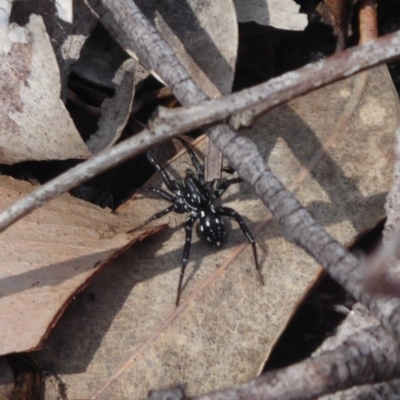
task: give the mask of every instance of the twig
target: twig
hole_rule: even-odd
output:
[[[253,400],[257,399],[290,400],[300,400],[313,399],[318,396],[344,389],[357,385],[391,379],[400,373],[400,366],[399,345],[382,327],[378,326],[373,328],[364,329],[356,333],[341,346],[333,351],[326,352],[317,357],[309,359],[281,370],[270,372],[247,383],[194,398],[198,400]],[[384,344],[382,344],[382,337],[385,337]],[[383,362],[386,368],[381,368]]]
[[[362,281],[361,266],[358,260],[350,254],[320,226],[283,185],[265,164],[255,144],[247,138],[238,136],[225,124],[209,129],[208,133],[210,137],[242,178],[251,184],[260,198],[279,222],[286,238],[305,250],[338,282],[350,293],[370,310],[396,338],[400,338],[400,300],[395,299],[375,298],[364,292]],[[172,90],[177,98],[184,104],[197,102],[205,96],[185,71],[169,47],[143,15],[133,1],[122,0],[118,2],[103,0],[104,5],[111,11],[125,33],[131,38],[140,57],[144,57],[143,61],[152,67]],[[350,56],[347,52],[336,55],[333,59],[351,63],[347,73],[339,63],[334,65],[347,76],[359,69],[358,65],[377,65],[373,57],[383,54],[392,58],[400,51],[400,31],[390,37],[371,42],[353,51]],[[316,74],[316,69],[320,68],[322,62],[318,62],[315,69],[307,65],[303,70],[314,71],[313,79],[320,85],[327,83],[325,74]],[[337,72],[328,70],[323,71],[331,76]],[[367,55],[363,53],[362,48],[370,50]],[[302,86],[300,82],[296,81],[295,87]],[[273,104],[276,100],[271,100],[268,104]],[[390,48],[381,48],[389,44]]]
[[[400,398],[400,379],[395,379],[390,381],[371,385],[370,384],[366,385],[356,386],[352,388],[340,392],[333,395],[328,395],[321,397],[315,400],[335,400],[340,399],[363,400],[368,400],[391,399],[396,399]],[[173,400],[172,398],[167,400]]]
[[[238,137],[225,125],[221,125],[209,132],[211,138],[223,152],[242,178],[253,184],[256,191],[283,227],[286,237],[296,243],[308,252],[339,282],[352,294],[368,307],[396,337],[400,338],[400,301],[385,299],[376,300],[363,292],[358,261],[329,236],[323,228],[316,223],[264,164],[255,145],[247,139]],[[157,128],[157,135],[146,130],[139,135],[97,156],[37,189],[26,198],[15,203],[0,214],[0,229],[4,229],[7,225],[53,198],[90,178],[94,175],[114,166],[143,151],[149,147],[183,131],[182,126],[175,126],[162,129]],[[139,56],[149,58],[149,63],[172,89],[183,104],[197,102],[206,96],[201,92],[179,64],[171,50],[164,54],[168,47],[144,18],[136,7],[133,12],[126,12],[120,22],[124,28],[123,18],[129,21],[129,33],[136,44]],[[341,55],[332,58],[343,74],[340,64],[347,65],[346,76],[368,67],[393,58],[400,54],[400,32],[398,32]],[[301,82],[302,75],[297,72],[291,75],[293,79],[290,86],[278,78],[275,85],[283,84],[279,93],[280,102],[295,94],[305,93],[306,89]],[[328,79],[339,79],[337,72],[327,67],[324,61],[318,63],[316,68],[305,67],[301,70],[308,72],[314,71],[313,82],[321,86],[328,83]],[[277,87],[270,88],[269,96],[274,99],[262,102],[264,108],[278,104]],[[127,7],[135,7],[134,3],[125,1],[115,2],[103,0],[105,4],[110,3],[110,9],[123,5]],[[320,74],[314,74],[317,69]],[[361,68],[356,65],[360,62]]]
[[[178,132],[165,131],[157,135],[146,129],[139,134],[119,144],[112,148],[97,155],[91,159],[71,169],[52,180],[34,190],[26,196],[11,205],[0,213],[0,232],[26,215],[50,201],[65,192],[85,182],[91,178],[109,169],[118,165],[132,157],[141,153],[152,146],[171,138],[174,134],[178,134]]]
[[[359,21],[360,27],[359,29],[360,33],[360,44],[363,44],[378,37],[377,9],[376,0],[361,0],[360,3]]]
[[[400,366],[399,344],[361,304],[357,302],[336,335],[327,339],[312,357],[288,368],[266,373],[260,377],[247,383],[194,398],[193,400],[218,400],[267,399],[304,400],[344,390],[358,385],[359,390],[352,389],[351,393],[364,393],[368,390],[380,390],[368,383],[391,378],[398,375]],[[169,400],[176,400],[182,398],[182,392],[170,393]],[[152,393],[149,400],[162,398],[161,391]],[[398,389],[399,383],[394,381],[391,387],[394,392]],[[385,391],[390,389],[385,385]]]
[[[296,243],[308,252],[339,282],[352,294],[371,309],[396,338],[400,338],[400,300],[373,298],[363,291],[359,261],[347,252],[342,246],[331,238],[323,228],[316,223],[264,164],[254,144],[248,139],[237,137],[226,124],[209,130],[209,135],[236,169],[241,177],[253,184],[257,193],[278,220],[284,230],[286,238]],[[396,33],[358,48],[337,55],[327,60],[291,73],[265,84],[236,95],[229,96],[225,103],[210,102],[204,107],[207,119],[197,118],[197,125],[213,122],[240,110],[245,110],[252,107],[255,114],[275,106],[295,96],[393,58],[400,54],[400,33]],[[185,123],[175,120],[168,124],[155,123],[153,132],[145,130],[138,135],[84,163],[37,189],[24,199],[17,202],[0,214],[0,229],[4,229],[7,225],[65,191],[145,150],[151,146],[187,130],[197,109],[187,109],[190,116]],[[136,45],[138,56],[146,59],[168,85],[183,104],[193,104],[205,99],[205,95],[199,90],[176,59],[173,53],[144,18],[133,2],[129,3],[123,1],[117,2],[103,0],[112,8],[121,6],[134,8],[129,12],[124,9],[120,18],[120,24],[131,36]],[[373,346],[366,349],[370,358],[386,355],[385,351],[392,351],[397,344],[382,331],[380,347],[372,353]],[[381,368],[376,364],[377,371],[385,370],[385,375],[375,375],[375,379],[389,378],[397,371],[393,368],[386,370],[386,364],[382,364]],[[352,348],[356,351],[361,350],[360,343],[353,340]],[[364,376],[358,376],[358,383],[363,382]],[[239,97],[243,98],[239,107],[237,104]],[[222,108],[214,110],[209,109],[217,106]],[[371,344],[374,336],[370,334]],[[228,111],[221,109],[228,107]]]
[[[336,55],[323,61],[317,63],[317,67],[307,66],[293,72],[288,73],[268,82],[218,100],[213,100],[201,105],[169,112],[161,111],[159,116],[164,120],[156,119],[153,123],[153,134],[148,130],[144,130],[134,137],[102,153],[70,170],[35,190],[0,213],[0,232],[24,216],[53,199],[99,174],[156,145],[177,135],[213,122],[224,119],[233,113],[245,110],[252,106],[257,110],[251,115],[256,115],[283,103],[290,99],[341,78],[340,73],[346,72],[346,77],[372,66],[380,64],[400,55],[400,49],[397,44],[400,40],[399,32],[374,41],[367,45],[344,52],[345,56]],[[226,127],[215,128],[214,135],[218,135],[218,130],[230,130]],[[355,67],[354,62],[360,62],[362,67]],[[265,99],[260,105],[255,106],[260,99]],[[341,68],[338,74],[336,67]],[[388,46],[396,46],[388,50]]]
[[[237,137],[225,124],[209,130],[210,137],[221,150],[238,172],[240,176],[252,184],[258,194],[283,227],[286,238],[296,243],[310,254],[339,282],[352,294],[370,309],[393,335],[394,339],[381,328],[379,337],[374,336],[374,332],[364,332],[350,341],[347,350],[351,349],[351,365],[346,376],[338,375],[342,387],[357,383],[378,379],[391,379],[397,372],[397,362],[388,366],[384,363],[386,355],[398,350],[398,342],[400,327],[399,301],[395,299],[379,299],[373,298],[363,290],[360,263],[326,232],[301,206],[264,164],[254,143],[245,138]],[[132,39],[144,61],[150,65],[172,89],[177,97],[183,104],[196,102],[204,94],[199,90],[193,95],[193,82],[185,72],[162,39],[145,19],[133,2],[128,4],[124,1],[113,3],[107,0],[103,0],[110,8],[125,31]],[[336,352],[312,371],[314,379],[310,382],[301,378],[289,397],[294,377],[292,373],[298,365],[280,372],[280,380],[273,373],[264,378],[259,378],[247,384],[228,390],[228,397],[223,396],[223,392],[215,393],[212,398],[253,398],[265,395],[266,386],[280,388],[283,398],[298,398],[299,393],[304,392],[309,396],[314,396],[334,389],[328,386],[332,371],[342,370],[341,360],[331,364]],[[300,368],[297,376],[304,377],[315,364],[311,364],[306,368]],[[372,42],[366,46],[375,52],[376,42]],[[365,375],[363,370],[372,364],[376,369],[369,369]],[[362,61],[357,56],[351,59],[356,64]],[[399,38],[394,39],[397,47]],[[175,79],[177,69],[179,79]],[[354,71],[354,64],[349,72]],[[322,76],[318,84],[324,80]],[[157,69],[162,64],[162,70]],[[275,392],[274,399],[278,396]]]

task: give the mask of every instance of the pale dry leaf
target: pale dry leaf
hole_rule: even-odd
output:
[[[56,369],[65,383],[69,397],[114,398],[144,398],[149,389],[167,387],[182,382],[187,383],[187,394],[192,395],[227,386],[256,376],[297,306],[320,275],[320,268],[305,252],[283,239],[280,228],[245,183],[231,188],[223,198],[223,204],[238,210],[252,230],[258,233],[257,242],[266,285],[262,288],[258,282],[251,250],[234,221],[229,226],[229,238],[226,247],[217,251],[203,243],[194,235],[190,262],[187,268],[181,309],[175,310],[174,304],[185,235],[182,225],[187,216],[172,214],[157,222],[169,222],[170,229],[145,241],[139,248],[126,253],[113,263],[113,277],[110,269],[96,277],[90,290],[96,295],[96,303],[83,295],[60,323],[41,356],[44,363],[57,359],[60,352],[67,356],[56,362]],[[297,189],[297,194],[307,209],[344,245],[359,232],[374,225],[382,216],[385,196],[390,187],[390,173],[393,162],[393,131],[398,121],[397,98],[385,68],[378,68],[368,73],[367,78],[352,78],[302,97],[274,110],[245,133],[255,140],[266,161],[285,184]],[[142,221],[168,205],[163,201],[144,195],[125,205],[119,213]],[[300,172],[333,134],[335,141],[328,153],[305,179]],[[191,163],[185,153],[178,156],[168,168],[173,177],[181,176]],[[336,128],[343,125],[342,115],[346,115],[346,126],[336,135]],[[156,186],[161,184],[160,177],[150,183]],[[78,330],[80,336],[71,338]],[[349,108],[355,113],[347,115]]]
[[[307,265],[309,257],[286,243],[281,236],[276,222],[267,218],[267,211],[245,183],[227,191],[223,204],[234,208],[241,213],[251,229],[259,229],[259,221],[265,216],[264,224],[268,226],[259,242],[259,255],[266,283],[264,288],[259,283],[251,250],[248,246],[243,234],[234,221],[228,225],[229,237],[227,245],[218,251],[201,242],[194,234],[190,263],[187,269],[182,302],[187,308],[175,310],[175,299],[185,235],[182,224],[187,216],[172,214],[159,222],[169,222],[170,230],[145,241],[134,253],[128,252],[112,264],[124,280],[112,280],[110,276],[98,278],[91,288],[97,299],[93,309],[83,298],[78,317],[76,308],[71,312],[74,318],[58,326],[60,334],[69,336],[79,326],[85,326],[93,331],[89,317],[101,309],[101,318],[108,329],[100,331],[102,345],[98,348],[98,340],[85,341],[85,357],[79,357],[79,367],[73,372],[73,367],[67,360],[63,360],[60,372],[70,398],[93,396],[108,379],[106,365],[123,368],[123,375],[97,398],[121,398],[135,392],[135,398],[144,398],[149,389],[168,386],[182,381],[189,383],[188,393],[197,393],[244,380],[256,375],[271,344],[282,331],[295,305],[303,295],[306,288],[319,277],[319,268],[315,264],[306,269],[299,266]],[[140,196],[119,211],[125,215],[145,219],[166,206],[165,202],[146,196]],[[182,175],[191,164],[187,154],[183,153],[173,161],[169,168],[174,176]],[[45,363],[54,358],[59,338],[44,349]],[[213,273],[218,274],[189,303],[184,301]],[[72,341],[66,352],[77,363],[77,346],[82,346],[82,336],[78,342]],[[149,184],[161,187],[160,176]],[[203,138],[201,144],[203,152],[207,141]],[[293,270],[293,262],[299,267]],[[132,355],[134,362],[129,362]]]
[[[5,54],[9,52],[11,48],[13,43],[25,43],[23,44],[29,43],[28,32],[25,28],[17,26],[16,24],[9,24],[9,19],[11,12],[12,0],[1,0],[0,5],[0,54]]]
[[[142,239],[138,234],[125,234],[132,224],[128,219],[122,219],[98,207],[68,195],[64,195],[21,220],[0,234],[0,313],[2,324],[0,336],[0,354],[4,354],[31,350],[38,347],[47,335],[77,291],[107,262],[121,252],[133,242]],[[19,181],[6,177],[0,177],[0,206],[2,210],[11,203],[32,190],[32,186],[28,182]]]
[[[73,65],[79,60],[81,51],[89,36],[98,23],[97,18],[93,14],[84,1],[75,1],[72,8],[72,23],[63,23],[55,12],[53,0],[40,0],[42,1],[14,2],[13,5],[14,13],[26,15],[34,14],[39,15],[43,18],[46,28],[48,34],[51,39],[51,43],[60,70],[61,90],[61,99],[66,102],[67,94],[67,81]]]
[[[299,12],[300,6],[292,0],[234,0],[237,12],[239,22],[249,22],[253,21],[261,25],[270,26],[281,29],[292,30],[304,30],[308,23],[307,15]]]
[[[106,99],[101,106],[102,114],[98,124],[98,129],[89,139],[86,144],[93,154],[95,154],[110,147],[119,139],[129,117],[131,112],[135,90],[135,66],[137,62],[132,59],[128,59],[119,69],[114,79],[116,88],[116,92],[112,99]]]
[[[73,23],[73,5],[72,0],[55,0],[54,4],[56,8],[58,17],[64,21],[69,23]]]
[[[82,49],[93,32],[97,27],[98,23],[98,19],[84,1],[73,2],[72,14],[72,23],[66,23],[60,20],[53,0],[40,0],[42,1],[13,2],[13,14],[28,16],[32,14],[40,15],[43,19],[55,54],[60,71],[61,79],[61,98],[65,101],[67,97],[67,80],[74,67],[80,58]],[[106,59],[107,50],[103,49],[102,58]],[[69,6],[67,0],[63,5]],[[108,53],[113,52],[110,48]],[[109,47],[107,42],[105,47]]]
[[[37,160],[79,158],[86,158],[91,154],[85,145],[60,98],[60,75],[51,44],[41,17],[31,14],[30,21],[25,28],[27,42],[13,42],[8,51],[1,53],[0,74],[1,78],[0,82],[2,95],[0,101],[1,122],[0,139],[0,162],[7,164],[28,160]]]
[[[62,89],[58,86],[57,96],[66,99],[67,81],[69,74],[73,73],[85,80],[105,88],[115,91],[115,96],[103,102],[101,109],[101,117],[99,121],[99,128],[89,139],[86,143],[86,157],[108,148],[118,140],[130,113],[136,84],[149,75],[135,60],[124,61],[129,57],[110,36],[104,28],[98,25],[97,17],[93,13],[82,1],[75,4],[73,24],[61,24],[56,16],[48,12],[53,2],[49,0],[44,0],[36,7],[29,2],[23,10],[28,14],[33,11],[42,15],[51,38],[51,43],[60,71],[56,71],[60,77]],[[43,82],[43,90],[51,92],[50,88],[54,91],[56,87],[47,88],[48,82]],[[72,120],[70,120],[73,128],[75,129]],[[21,30],[25,28],[17,27]]]
[[[368,227],[373,227],[386,214],[383,207],[386,194],[391,185],[392,172],[394,156],[394,133],[399,117],[399,105],[394,99],[395,91],[386,67],[379,67],[329,86],[294,100],[261,118],[248,133],[254,139],[262,135],[266,143],[260,148],[266,148],[265,156],[274,171],[286,186],[296,191],[296,196],[308,209],[317,221],[326,227],[331,234],[345,243]],[[288,173],[288,169],[301,172],[298,177]],[[317,167],[313,166],[316,157],[323,155]],[[306,171],[312,169],[311,175]],[[323,145],[325,151],[320,151]]]
[[[138,67],[138,62],[129,57],[101,24],[97,24],[95,28],[91,31],[80,52],[78,60],[71,65],[71,74],[75,75],[86,82],[114,93],[112,97],[106,99],[102,102],[100,112],[101,116],[97,123],[98,129],[89,136],[86,145],[94,155],[112,146],[119,138],[131,113],[136,84],[143,79],[142,67]],[[93,16],[89,8],[83,8],[82,13],[88,16],[89,24],[93,23]],[[79,22],[86,25],[86,21],[82,21],[81,15]],[[70,84],[73,93],[76,86]],[[70,79],[77,85],[76,80]]]
[[[218,97],[221,93],[225,94],[230,92],[233,80],[237,54],[238,32],[235,10],[232,2],[227,0],[210,2],[205,0],[195,0],[172,2],[164,0],[140,0],[135,2],[148,19],[153,23],[164,39],[174,51],[179,60],[199,87],[211,97]],[[88,0],[100,17],[101,22],[113,35],[120,44],[130,55],[137,57],[131,42],[121,31],[109,12],[102,8],[101,4],[95,0]]]

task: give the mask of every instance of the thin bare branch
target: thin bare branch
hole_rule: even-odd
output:
[[[281,225],[286,238],[305,250],[338,282],[350,293],[370,310],[396,338],[400,338],[400,300],[374,297],[364,291],[360,262],[323,229],[284,186],[264,163],[255,144],[247,138],[238,136],[225,124],[209,129],[208,133],[210,137],[242,178],[251,184],[258,195]],[[118,2],[103,0],[104,4],[110,9],[124,31],[131,38],[144,62],[152,67],[173,91],[179,100],[184,104],[197,102],[205,95],[195,85],[166,43],[158,34],[155,29],[145,18],[133,1],[122,0]],[[369,42],[365,46],[355,49],[350,56],[348,52],[337,54],[335,64],[343,77],[360,70],[360,65],[377,64],[373,57],[384,54],[392,59],[400,50],[400,31],[392,36]],[[322,73],[316,73],[321,67],[322,61],[312,67],[306,66],[303,70],[313,71],[312,78],[319,85],[326,84],[325,76],[337,73],[327,69]],[[343,69],[342,65],[347,59],[349,69]],[[291,84],[297,88],[303,85],[297,81]],[[362,52],[362,48],[368,49],[367,55]],[[286,82],[280,82],[287,90]],[[270,104],[274,103],[273,95]],[[288,90],[292,96],[294,91]]]
[[[236,168],[240,176],[252,184],[261,198],[281,224],[287,237],[311,254],[327,271],[351,293],[364,304],[368,306],[383,323],[398,339],[400,336],[400,302],[393,299],[375,299],[364,293],[358,260],[347,252],[342,246],[331,238],[323,228],[316,223],[264,164],[255,145],[247,139],[237,137],[227,125],[221,125],[209,131],[211,138],[223,152],[232,166]],[[7,225],[53,198],[101,172],[143,151],[149,147],[183,131],[182,127],[175,124],[171,127],[157,128],[156,132],[145,131],[141,134],[92,159],[36,190],[27,198],[14,204],[0,214],[0,229],[4,229]],[[139,48],[138,54],[150,59],[151,65],[170,87],[183,103],[194,103],[205,98],[204,94],[199,90],[177,61],[170,49],[165,56],[164,51],[169,48],[145,20],[137,8],[134,12],[127,13],[124,17],[128,18],[131,37]],[[333,56],[334,62],[340,70],[340,74],[349,75],[385,60],[391,59],[400,54],[400,33],[398,32],[341,55]],[[263,102],[263,107],[277,105],[276,94],[280,88],[284,94],[280,99],[286,99],[305,90],[299,81],[292,80],[291,84],[295,89],[291,89],[289,84],[278,78],[268,94],[273,99]],[[337,73],[325,61],[317,63],[315,68],[305,67],[301,70],[312,73],[314,88],[328,83],[327,75],[331,78]],[[254,99],[244,101],[245,107],[256,103]],[[114,5],[126,4],[125,1],[118,2],[104,1]],[[290,73],[298,79],[303,75],[298,73]],[[235,100],[230,96],[230,101],[234,104]],[[342,64],[347,65],[347,69],[343,69]],[[135,6],[132,1],[128,6]],[[212,102],[209,107],[216,105]]]
[[[0,213],[0,232],[24,216],[65,192],[77,186],[95,176],[127,160],[132,157],[141,153],[151,147],[172,137],[171,131],[166,130],[157,136],[148,130],[143,130],[141,133],[119,144],[112,148],[97,155],[91,159],[71,169],[45,184],[32,191],[30,194],[15,202]]]
[[[35,190],[27,196],[0,213],[0,232],[16,221],[52,199],[78,185],[144,151],[148,148],[158,144],[177,135],[213,122],[222,120],[234,113],[239,112],[257,104],[257,100],[265,100],[259,108],[257,112],[265,111],[286,101],[291,98],[302,94],[311,89],[304,84],[307,79],[313,82],[315,88],[328,84],[330,80],[322,78],[327,74],[331,80],[340,79],[339,73],[333,73],[335,64],[347,69],[348,76],[368,67],[381,63],[400,55],[400,48],[396,51],[381,50],[400,40],[400,32],[377,40],[374,46],[368,45],[346,51],[344,57],[334,56],[318,63],[318,74],[310,73],[310,66],[283,75],[268,82],[218,100],[213,100],[201,105],[172,111],[160,111],[160,117],[153,122],[153,135],[146,129],[136,136],[113,148],[74,168]],[[354,60],[369,60],[363,63],[363,68],[354,68]],[[295,88],[287,84],[290,80]],[[320,86],[314,84],[318,81]],[[294,73],[298,78],[293,78]]]
[[[398,399],[400,396],[400,379],[396,379],[376,384],[370,384],[358,386],[353,387],[344,391],[336,392],[332,394],[321,397],[315,400],[337,400],[341,399],[362,400],[370,400],[393,399]]]
[[[357,385],[391,379],[400,373],[400,367],[399,344],[380,326],[359,331],[346,341],[341,347],[280,370],[270,372],[247,383],[202,396],[197,397],[196,400],[253,400],[257,399],[292,400],[304,400],[313,398]],[[380,368],[383,362],[386,368]],[[385,339],[382,344],[382,334]]]
[[[359,22],[360,26],[359,30],[360,34],[360,44],[363,44],[378,37],[377,7],[377,3],[376,0],[362,0],[360,3]]]
[[[356,303],[351,312],[340,326],[336,335],[326,339],[320,348],[308,359],[288,368],[270,372],[250,382],[224,390],[197,397],[196,400],[254,399],[291,399],[304,400],[348,390],[357,397],[370,391],[388,390],[397,391],[400,384],[395,380],[388,385],[378,385],[373,382],[391,378],[399,373],[399,357],[397,351],[399,344],[360,303]],[[167,393],[171,395],[170,400],[182,398],[182,387],[173,393],[165,391],[154,392],[148,398],[157,400]],[[387,357],[392,351],[396,352],[394,357],[390,356],[387,362]]]

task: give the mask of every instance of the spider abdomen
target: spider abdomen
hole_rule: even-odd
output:
[[[217,247],[221,246],[224,242],[226,237],[226,232],[224,224],[222,218],[214,211],[216,210],[212,207],[208,209],[200,212],[199,225],[199,229],[201,234],[205,241],[213,246]]]

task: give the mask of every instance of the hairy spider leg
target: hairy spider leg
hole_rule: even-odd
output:
[[[218,214],[232,218],[234,218],[239,225],[247,239],[252,246],[255,263],[259,278],[261,284],[264,285],[264,281],[258,261],[257,251],[256,244],[255,240],[252,234],[246,225],[243,219],[239,213],[232,209],[227,207],[217,207],[216,210]]]
[[[175,302],[176,307],[179,306],[182,289],[182,284],[185,271],[189,259],[191,244],[192,236],[192,232],[194,223],[198,217],[198,213],[192,213],[187,220],[185,224],[185,230],[186,236],[185,243],[182,260],[182,264],[179,281],[177,291],[176,304]]]
[[[164,190],[154,187],[147,187],[143,189],[146,191],[150,191],[154,192],[167,201],[173,203],[177,200],[176,199],[175,197]]]
[[[136,231],[142,228],[149,223],[157,219],[161,218],[171,212],[176,211],[176,205],[174,204],[157,213],[151,217],[149,218],[140,225],[137,227],[127,232],[127,233],[131,233]]]
[[[160,172],[163,180],[165,184],[170,191],[174,193],[177,193],[181,191],[181,189],[178,183],[170,177],[164,168],[156,161],[151,153],[152,152],[147,152],[147,158],[156,170]]]
[[[192,163],[195,168],[198,175],[203,181],[204,179],[204,174],[203,169],[198,159],[193,150],[188,144],[185,140],[181,139],[178,138],[178,139],[182,144],[185,148],[191,159]]]
[[[232,184],[236,184],[242,182],[242,179],[240,178],[233,178],[224,181],[218,186],[214,192],[214,195],[217,200]]]

